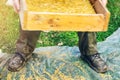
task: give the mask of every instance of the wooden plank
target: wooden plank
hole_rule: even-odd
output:
[[[107,30],[110,18],[110,13],[106,7],[102,4],[101,0],[97,0],[96,2],[95,0],[94,7],[97,14],[103,14],[105,18],[104,19],[105,22],[104,27],[105,32]]]
[[[93,6],[94,3],[96,3],[94,2],[98,0],[96,0],[89,0]]]
[[[107,9],[105,9],[105,7],[101,4],[100,0],[96,0],[94,3],[93,0],[91,0],[93,5],[94,5],[95,11],[98,13],[96,14],[72,14],[56,13],[50,13],[52,12],[47,13],[39,12],[35,12],[27,11],[27,5],[25,4],[25,0],[21,0],[21,2],[22,6],[24,6],[24,7],[20,7],[24,9],[21,9],[21,11],[20,16],[21,16],[20,20],[21,18],[22,29],[25,30],[34,30],[32,31],[39,30],[44,30],[61,31],[106,31],[107,29],[107,27],[109,19],[109,13]]]
[[[22,28],[25,24],[23,23],[26,23],[26,19],[28,18],[24,18],[27,16],[26,11],[27,13],[27,8],[25,0],[20,0],[20,10],[19,15],[20,21]]]
[[[85,15],[81,14],[83,15],[78,14],[80,15],[73,14],[69,15],[65,14],[46,13],[38,12],[40,13],[29,12],[27,13],[29,17],[26,17],[27,21],[23,21],[28,23],[24,23],[27,25],[24,25],[23,30],[47,30],[62,31],[101,31],[103,30],[104,20],[103,22],[104,16],[100,14],[99,15],[95,14],[97,15],[93,14],[95,15],[91,14],[92,15],[85,14],[87,15],[83,14]],[[28,26],[30,27],[27,27]]]

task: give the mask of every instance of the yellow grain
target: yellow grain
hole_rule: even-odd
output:
[[[12,74],[10,72],[7,76],[7,80],[11,80],[12,76]]]
[[[20,80],[26,80],[25,75],[21,74],[23,75],[20,75]]]
[[[93,5],[91,5],[89,0],[26,0],[28,10],[33,11],[47,12],[51,12],[64,13],[79,13],[86,14],[84,13],[88,14],[86,13],[91,14],[95,14],[95,12],[92,6]]]

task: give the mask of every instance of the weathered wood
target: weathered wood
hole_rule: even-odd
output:
[[[91,0],[92,5],[93,5],[95,10],[97,14],[74,14],[56,13],[51,12],[47,13],[43,12],[36,12],[28,11],[27,9],[27,5],[25,1],[26,0],[21,0],[21,4],[20,19],[23,31],[24,30],[34,30],[32,31],[38,30],[42,30],[59,31],[105,31],[107,30],[110,14],[108,10],[103,6],[100,0],[96,0],[96,1]]]
[[[94,5],[93,3],[96,13],[99,14],[103,14],[104,16],[104,21],[105,23],[103,27],[105,31],[106,30],[107,30],[109,22],[110,16],[110,12],[106,9],[105,5],[104,7],[101,1],[102,0],[96,0],[98,1],[94,2]]]

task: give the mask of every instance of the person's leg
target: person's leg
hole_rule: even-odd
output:
[[[31,55],[35,47],[40,34],[40,31],[23,31],[21,28],[20,30],[20,34],[19,38],[16,43],[16,52],[18,52],[22,53],[26,56],[30,55],[30,53]]]
[[[8,65],[8,70],[9,70],[13,72],[18,71],[23,67],[24,67],[26,62],[30,57],[36,45],[37,41],[39,37],[40,31],[23,31],[20,27],[20,34],[19,38],[16,43],[16,52],[12,58],[10,60],[9,58]]]
[[[105,62],[104,63],[104,59],[103,61],[99,54],[97,50],[97,49],[96,34],[93,32],[78,32],[79,42],[79,47],[81,54],[82,59],[86,61],[95,71],[100,72],[106,72],[107,70],[107,66]]]
[[[79,42],[79,48],[81,52],[82,55],[92,55],[98,53],[96,45],[97,44],[96,41],[96,34],[92,32],[78,32]]]

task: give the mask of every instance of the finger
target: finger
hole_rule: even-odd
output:
[[[16,13],[19,13],[20,8],[19,1],[20,0],[13,0],[13,7]]]
[[[103,5],[106,6],[107,4],[107,0],[102,0]]]

